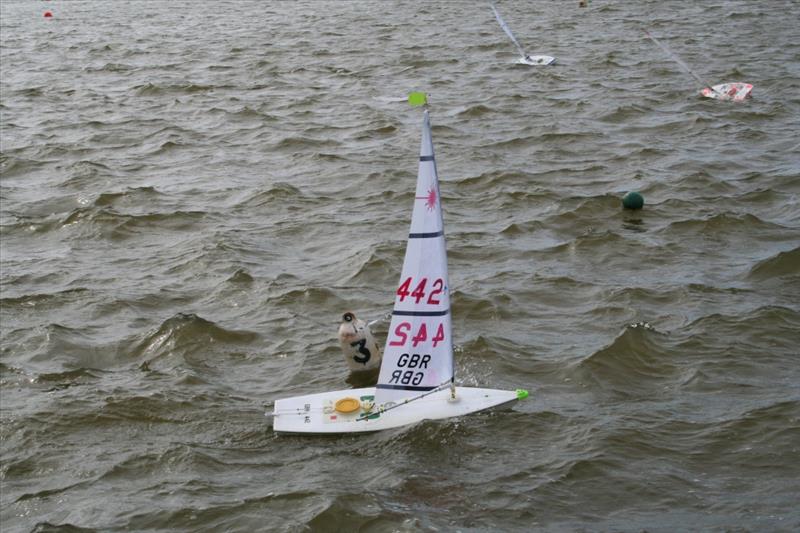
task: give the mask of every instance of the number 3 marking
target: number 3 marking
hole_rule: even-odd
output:
[[[353,356],[353,359],[357,362],[365,365],[370,360],[371,356],[371,352],[365,347],[366,339],[361,339],[361,340],[351,343],[352,347],[358,346],[358,351],[365,357],[360,357],[357,355]]]

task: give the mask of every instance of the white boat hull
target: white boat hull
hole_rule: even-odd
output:
[[[522,64],[532,66],[542,66],[554,64],[556,61],[555,57],[544,55],[529,55],[529,56],[517,58],[516,64]]]
[[[427,420],[442,419],[461,416],[480,411],[506,406],[528,395],[522,392],[479,388],[456,387],[456,399],[451,401],[449,388],[382,412],[376,406],[367,412],[364,407],[374,399],[375,387],[326,392],[276,400],[273,412],[266,415],[273,417],[273,430],[278,433],[334,434],[371,432],[395,428]],[[357,398],[361,403],[361,408],[346,414],[335,410],[336,402],[345,398]]]
[[[752,84],[740,82],[734,82],[715,85],[711,88],[706,87],[701,92],[702,95],[709,98],[739,102],[743,101],[750,96],[753,88]]]

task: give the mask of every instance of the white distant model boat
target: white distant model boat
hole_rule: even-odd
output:
[[[438,178],[431,137],[429,115],[426,108],[424,115],[421,149],[415,199],[407,247],[379,377],[376,387],[340,390],[276,400],[272,414],[274,431],[278,433],[300,433],[323,434],[367,432],[399,427],[428,419],[450,418],[508,405],[529,395],[525,390],[510,391],[456,386],[454,380],[453,354],[447,261]]]
[[[556,60],[554,57],[546,55],[528,55],[521,46],[506,23],[497,10],[494,4],[489,4],[496,18],[500,25],[513,42],[521,56],[516,62],[518,64],[523,64],[532,66],[547,65],[554,64]]]
[[[734,82],[712,85],[702,79],[685,63],[664,44],[647,31],[644,31],[646,35],[701,86],[700,94],[705,97],[722,100],[741,102],[751,95],[753,88],[752,84],[741,82]]]

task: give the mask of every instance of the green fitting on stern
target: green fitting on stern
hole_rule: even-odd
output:
[[[518,400],[522,400],[528,397],[530,393],[526,390],[522,389],[518,389],[516,390],[517,398]]]

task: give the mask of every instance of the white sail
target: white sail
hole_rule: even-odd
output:
[[[518,50],[520,54],[523,58],[527,55],[511,31],[509,27],[503,19],[497,10],[494,4],[490,4],[496,18],[500,25],[513,42]]]
[[[402,272],[396,294],[392,317],[375,395],[375,403],[379,406],[417,396],[453,379],[453,350],[446,250],[438,178],[430,130],[429,114],[426,109],[424,116],[419,166],[415,198],[410,230]]]

